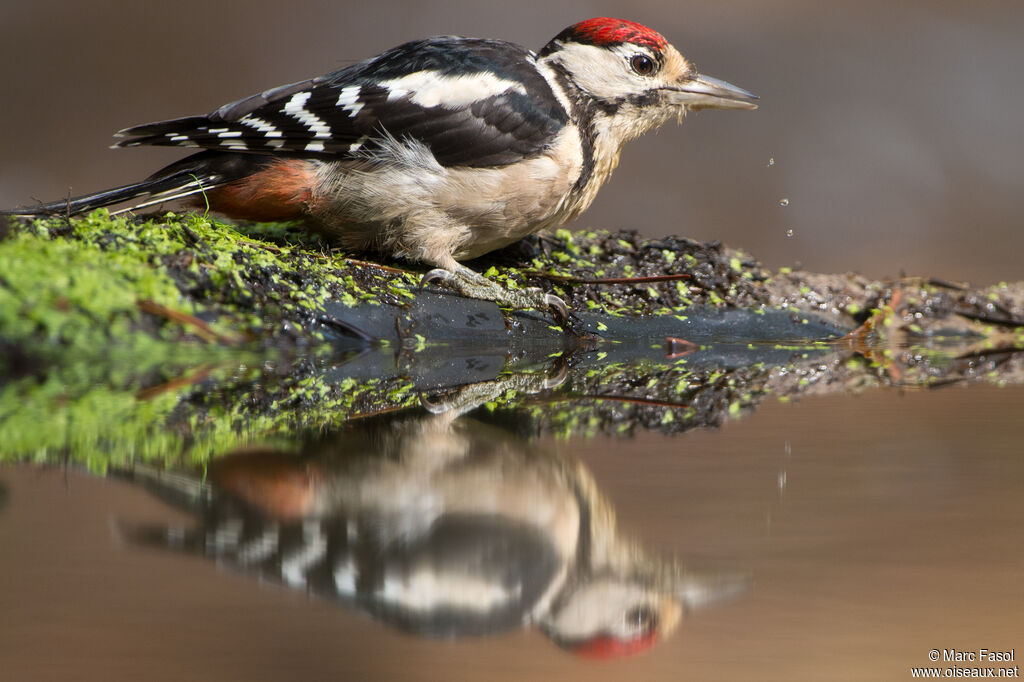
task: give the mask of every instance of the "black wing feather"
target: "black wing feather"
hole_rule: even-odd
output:
[[[442,165],[480,167],[504,165],[544,152],[569,118],[533,64],[533,55],[514,44],[487,40],[444,37],[404,44],[374,58],[321,77],[281,86],[223,106],[208,116],[195,116],[132,127],[118,134],[127,138],[117,146],[155,145],[186,146],[260,153],[322,154],[335,158],[352,158],[373,150],[387,137],[416,140],[427,146]],[[514,83],[512,87],[484,99],[455,106],[423,106],[414,101],[413,94],[395,94],[382,84],[426,69],[445,77],[488,75]]]

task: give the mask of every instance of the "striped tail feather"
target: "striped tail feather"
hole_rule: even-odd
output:
[[[141,199],[145,199],[113,214],[143,208],[196,195],[238,179],[252,172],[254,168],[266,163],[266,158],[256,155],[247,155],[241,159],[240,155],[216,151],[203,151],[171,164],[143,181],[80,196],[31,206],[0,210],[0,215],[25,216],[74,215],[105,207]]]
[[[212,125],[210,118],[205,116],[191,116],[182,118],[143,124],[121,130],[114,134],[116,138],[124,138],[114,144],[113,148],[144,145],[160,145],[187,146],[188,136],[179,134]]]
[[[185,179],[176,177],[157,180],[149,180],[71,198],[39,204],[35,206],[10,209],[0,209],[0,215],[37,216],[64,215],[75,215],[91,211],[95,209],[131,201],[146,196],[150,200],[115,213],[137,209],[199,193],[213,186],[213,183],[205,183],[192,177]]]

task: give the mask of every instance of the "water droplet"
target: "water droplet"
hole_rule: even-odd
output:
[[[785,237],[789,238],[793,237],[795,233],[793,229],[791,228],[786,230]]]
[[[772,157],[768,159],[767,166],[770,167],[774,166],[775,162],[774,158]]]
[[[783,198],[779,200],[779,206],[784,207],[789,206],[790,202],[791,201],[787,198]]]

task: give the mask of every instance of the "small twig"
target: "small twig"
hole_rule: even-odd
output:
[[[182,223],[180,227],[184,236],[183,240],[190,246],[194,247],[199,244],[203,244],[203,243],[199,236],[186,224]]]
[[[675,359],[694,353],[701,347],[697,344],[681,338],[675,337],[666,337],[666,359]]]
[[[368,267],[394,273],[399,274],[414,274],[409,271],[398,268],[383,265],[371,262],[346,257],[342,259],[351,264]]]
[[[936,277],[932,277],[927,280],[927,284],[934,286],[960,291],[965,291],[968,287],[962,284]]]
[[[604,400],[618,402],[633,403],[671,408],[686,409],[691,405],[665,401],[627,396],[621,396],[597,394],[582,394],[581,398],[585,399]]]
[[[323,324],[330,326],[342,332],[368,343],[374,342],[379,339],[367,333],[358,327],[352,324],[331,315],[324,314],[319,317],[319,321]],[[396,326],[398,321],[396,317]]]
[[[219,342],[229,345],[240,343],[242,339],[238,337],[226,335],[216,331],[204,321],[192,315],[168,308],[150,299],[138,300],[136,304],[140,310],[178,323],[193,328],[195,334],[207,342]]]
[[[956,356],[956,360],[971,360],[991,358],[994,366],[998,367],[1006,363],[1016,355],[1023,353],[1019,348],[993,348],[988,349],[973,351]]]
[[[159,395],[185,386],[189,386],[205,380],[210,375],[214,368],[213,366],[201,368],[190,374],[170,380],[154,386],[141,389],[135,393],[135,398],[139,400],[149,400],[154,398]]]
[[[525,274],[567,284],[637,284],[674,281],[691,278],[690,274],[681,274],[635,277],[607,278],[583,278],[554,275],[536,271],[524,271]]]
[[[999,317],[980,314],[964,310],[958,310],[955,306],[953,312],[958,315],[965,318],[989,324],[1001,326],[1014,327],[1024,327],[1024,318],[1015,317],[1011,315],[1007,317]]]
[[[360,419],[364,419],[408,409],[409,405],[398,405],[394,406],[383,408],[369,412],[359,413],[353,414],[346,417],[346,421],[352,421]]]
[[[551,403],[570,402],[587,399],[594,400],[602,400],[615,402],[632,403],[662,407],[683,409],[687,409],[691,405],[637,397],[600,394],[578,394],[574,395],[554,397],[544,399],[533,399],[524,401],[525,404],[536,403]]]

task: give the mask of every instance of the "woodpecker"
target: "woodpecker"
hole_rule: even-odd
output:
[[[690,609],[737,595],[747,587],[749,577],[733,573],[694,573],[646,552],[619,531],[612,508],[583,464],[547,453],[508,431],[451,413],[423,418],[399,418],[349,428],[303,445],[300,452],[251,449],[211,460],[203,477],[151,471],[140,465],[122,474],[181,508],[196,512],[199,520],[190,527],[116,524],[127,544],[204,556],[222,566],[341,604],[414,635],[450,638],[488,635],[533,626],[566,651],[592,659],[638,654],[668,636]]]
[[[204,150],[163,168],[145,180],[109,190],[5,213],[18,215],[65,214],[141,199],[132,209],[182,199],[236,219],[259,221],[301,220],[349,250],[372,251],[433,266],[422,282],[436,281],[469,296],[516,308],[549,308],[565,316],[565,303],[538,290],[507,290],[460,263],[512,243],[531,233],[563,225],[586,209],[618,163],[624,143],[696,108],[755,109],[756,95],[700,73],[660,33],[635,22],[601,16],[569,26],[537,52],[500,40],[442,36],[405,43],[374,57],[326,75],[274,88],[223,106],[212,113],[140,125],[120,131],[116,148],[146,145],[197,147]]]

